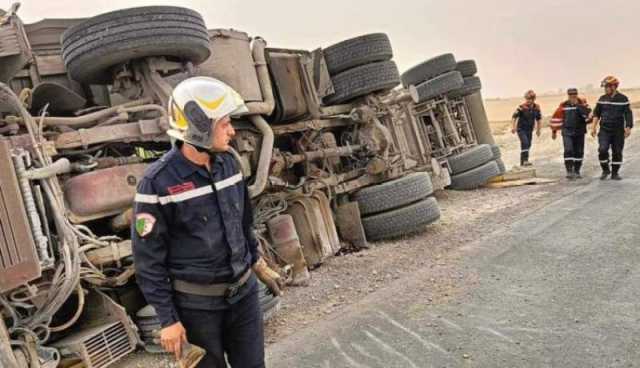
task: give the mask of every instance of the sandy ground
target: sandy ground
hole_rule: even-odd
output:
[[[483,232],[480,239],[449,249],[434,267],[424,267],[367,296],[359,302],[271,345],[268,350],[267,363],[270,368],[304,367],[309,368],[505,367],[594,367],[623,368],[637,366],[640,356],[638,348],[640,288],[639,250],[640,234],[637,219],[640,215],[640,179],[639,146],[631,143],[626,153],[625,180],[618,182],[587,179],[573,183],[561,182],[548,195],[527,197],[526,208],[510,218],[504,215],[513,214],[512,208],[502,208],[499,214],[486,215],[487,224],[503,223],[503,228]],[[445,281],[448,288],[442,290],[436,286]],[[439,297],[443,292],[448,295],[446,299]],[[445,280],[436,279],[444,274]]]
[[[515,218],[536,210],[567,192],[592,180],[599,172],[596,154],[597,147],[594,139],[587,139],[585,170],[585,179],[574,183],[567,183],[564,179],[561,138],[553,142],[550,132],[546,128],[542,137],[534,140],[532,160],[540,176],[558,179],[557,183],[502,189],[482,189],[464,192],[446,191],[437,195],[442,211],[442,219],[419,235],[388,241],[375,243],[372,249],[333,258],[313,272],[310,287],[287,288],[281,309],[266,325],[266,343],[270,345],[305,328],[312,328],[313,323],[323,319],[330,319],[340,315],[346,307],[373,295],[380,289],[392,287],[393,283],[421,270],[430,269],[434,275],[422,291],[430,302],[441,302],[451,297],[462,284],[474,283],[464,277],[464,271],[450,265],[453,251],[513,222]],[[504,161],[509,168],[519,162],[519,143],[517,138],[505,129],[504,123],[496,122],[493,127],[496,140],[502,149]],[[170,359],[139,353],[126,358],[116,367],[145,367],[154,366],[171,367]],[[486,104],[490,115],[496,116],[494,109],[504,109],[517,99],[501,100],[501,107],[491,101]],[[630,138],[630,144],[640,140],[640,132]],[[563,96],[556,96],[558,102]]]

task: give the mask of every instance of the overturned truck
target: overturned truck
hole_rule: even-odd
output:
[[[369,247],[369,242],[420,231],[441,217],[434,190],[476,188],[505,170],[490,134],[474,61],[457,62],[451,53],[430,59],[400,75],[387,34],[369,34],[311,51],[267,47],[265,40],[235,30],[209,29],[200,14],[187,8],[157,6],[119,10],[87,19],[48,19],[32,24],[22,24],[15,5],[7,11],[0,11],[0,323],[0,362],[3,367],[31,367],[81,363],[89,367],[106,367],[140,346],[154,352],[153,333],[160,325],[136,286],[129,232],[136,186],[148,165],[170,149],[166,108],[173,86],[191,76],[212,76],[229,84],[244,97],[250,114],[233,122],[237,132],[232,147],[254,203],[256,230],[265,257],[294,285],[305,285],[310,271],[343,250]],[[267,317],[277,309],[280,301],[262,289],[260,302]]]

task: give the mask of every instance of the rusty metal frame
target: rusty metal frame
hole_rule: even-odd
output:
[[[9,141],[0,138],[0,293],[8,291],[35,279],[41,276],[41,266],[37,255],[36,246],[27,217],[10,151]]]
[[[477,144],[464,102],[457,100],[453,100],[443,97],[443,98],[429,101],[413,105],[413,114],[426,129],[427,132],[425,141],[430,143],[433,157],[437,159],[442,159],[454,154],[464,151],[467,147]]]
[[[449,107],[452,113],[453,118],[460,135],[460,136],[468,146],[477,144],[477,137],[472,125],[469,112],[466,104],[463,98],[459,98],[455,99],[449,100]]]
[[[8,81],[18,72],[26,66],[33,60],[33,53],[30,46],[24,29],[24,25],[20,19],[14,12],[18,9],[13,9],[8,13],[4,15],[0,21],[0,58],[11,58],[12,59],[8,66],[6,60],[0,73],[0,81]]]
[[[84,129],[72,132],[59,134],[55,139],[55,148],[59,150],[79,148],[86,148],[90,145],[113,142],[128,142],[143,141],[166,142],[170,141],[166,136],[160,119],[155,119],[151,120],[140,120],[136,122],[130,123]]]

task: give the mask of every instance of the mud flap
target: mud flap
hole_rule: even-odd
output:
[[[367,249],[371,246],[368,244],[362,223],[359,207],[357,202],[348,202],[348,203],[338,206],[336,211],[337,221],[337,228],[341,238],[350,243],[355,247],[359,249]]]
[[[340,250],[340,244],[337,232],[327,197],[321,192],[315,192],[310,196],[300,197],[292,200],[286,213],[292,216],[302,247],[304,256],[309,267],[317,267]]]
[[[280,260],[288,265],[292,266],[292,276],[290,284],[294,286],[303,286],[308,284],[310,276],[296,229],[293,219],[290,215],[279,215],[268,221],[267,225],[271,239],[277,255]]]

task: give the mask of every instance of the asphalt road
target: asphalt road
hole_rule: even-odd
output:
[[[458,290],[453,290],[451,297],[440,301],[428,301],[422,296],[430,281],[429,269],[372,294],[337,317],[316,323],[268,348],[268,367],[355,367],[610,367],[640,367],[640,162],[628,156],[622,182],[587,180],[561,199],[523,218],[515,218],[511,226],[467,245],[459,251],[462,261],[457,265],[471,283],[462,280]]]

